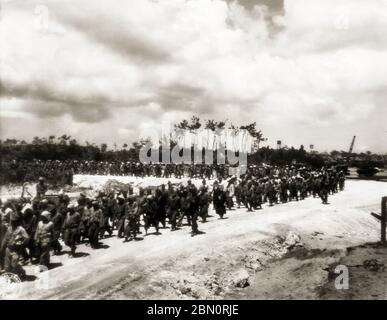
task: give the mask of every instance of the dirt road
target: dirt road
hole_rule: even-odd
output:
[[[2,298],[43,299],[182,299],[201,298],[205,299],[244,298],[262,299],[275,298],[297,298],[316,299],[322,296],[320,289],[328,279],[328,273],[325,269],[346,256],[349,247],[379,240],[379,222],[370,215],[370,211],[380,211],[380,197],[387,195],[387,183],[368,181],[348,181],[345,191],[329,198],[330,205],[322,205],[319,199],[310,198],[304,201],[284,204],[249,213],[244,208],[228,212],[226,220],[218,220],[214,213],[207,223],[199,225],[204,234],[194,237],[190,236],[188,226],[172,233],[169,229],[161,230],[162,235],[147,235],[143,240],[126,243],[116,237],[102,240],[105,247],[94,251],[83,244],[77,249],[81,257],[70,259],[66,254],[51,258],[55,268],[41,273],[36,272],[35,267],[28,267],[28,273],[37,276],[36,280],[13,285]]]

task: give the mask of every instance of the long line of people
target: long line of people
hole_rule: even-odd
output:
[[[251,167],[248,173],[238,178],[234,176],[225,180],[221,178],[208,185],[209,181],[204,178],[198,188],[190,179],[186,185],[169,183],[158,187],[140,189],[136,194],[131,186],[126,189],[101,192],[93,198],[82,193],[74,202],[67,194],[61,194],[55,197],[46,196],[47,186],[42,177],[36,187],[37,194],[35,199],[22,198],[17,201],[0,204],[0,264],[2,271],[16,273],[22,278],[25,274],[22,264],[35,263],[49,268],[51,251],[56,255],[62,254],[63,244],[69,248],[69,256],[77,257],[76,249],[79,244],[85,243],[94,249],[100,248],[102,239],[115,235],[127,242],[139,239],[140,234],[147,235],[152,227],[156,234],[160,234],[160,228],[176,231],[186,225],[190,226],[192,236],[200,234],[198,222],[207,223],[211,203],[216,214],[222,219],[228,210],[244,207],[249,212],[261,209],[264,202],[271,206],[276,204],[302,200],[308,197],[320,197],[324,204],[328,204],[328,195],[345,189],[345,172],[332,168],[315,171],[310,168],[279,167],[261,170]]]
[[[228,167],[227,165],[189,164],[166,164],[158,163],[144,164],[138,161],[106,161],[84,160],[67,160],[63,161],[57,160],[50,160],[44,161],[40,160],[30,161],[21,161],[14,160],[10,161],[1,161],[0,180],[0,184],[12,183],[29,182],[35,181],[41,176],[45,176],[48,181],[59,185],[72,185],[72,178],[74,174],[95,175],[130,176],[144,177],[149,176],[170,178],[173,177],[180,178],[184,177],[212,179],[216,176],[226,176]]]

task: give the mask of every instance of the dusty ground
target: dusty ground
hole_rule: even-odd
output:
[[[361,267],[351,267],[350,291],[342,293],[332,288],[328,270],[336,264],[361,265],[364,260],[377,259],[380,264],[385,263],[387,249],[370,247],[351,250],[348,256],[347,248],[378,241],[380,223],[370,215],[371,211],[380,212],[380,197],[387,195],[387,183],[368,181],[348,181],[346,191],[329,198],[330,205],[322,205],[319,199],[310,198],[302,202],[294,202],[250,213],[243,209],[228,212],[226,220],[218,220],[212,212],[208,223],[199,225],[204,234],[191,238],[188,227],[175,232],[161,230],[162,235],[149,235],[143,240],[127,243],[115,238],[103,239],[104,248],[94,251],[84,245],[79,246],[80,257],[71,259],[66,254],[51,258],[55,268],[39,274],[34,267],[28,267],[28,274],[37,276],[36,280],[13,285],[1,294],[3,298],[50,299],[220,299],[230,298],[243,299],[306,299],[359,298],[386,299],[385,271],[373,272]]]
[[[348,249],[348,255],[343,257],[338,264],[345,265],[349,268],[349,286],[348,290],[336,290],[334,284],[334,279],[331,279],[319,289],[319,297],[322,299],[332,299],[381,300],[387,300],[387,248],[383,247],[379,244],[367,244],[354,247]]]

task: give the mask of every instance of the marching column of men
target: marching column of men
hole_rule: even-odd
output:
[[[145,165],[138,161],[106,161],[84,160],[49,160],[45,161],[41,160],[26,161],[20,160],[5,160],[0,162],[0,184],[12,183],[29,182],[36,181],[40,176],[44,175],[52,184],[61,185],[72,185],[73,174],[94,175],[131,176],[142,177],[146,177],[181,178],[183,177],[211,179],[217,176],[225,176],[227,172],[228,166],[223,164],[216,164],[212,165],[202,164],[174,164],[152,163]]]
[[[283,171],[265,175],[261,173],[250,172],[239,179],[235,177],[223,181],[219,180],[214,181],[211,190],[204,178],[199,188],[189,180],[186,185],[169,183],[156,188],[140,188],[137,195],[132,189],[107,192],[101,192],[96,196],[91,198],[82,193],[74,204],[66,194],[60,194],[56,201],[48,200],[45,195],[47,188],[43,178],[38,181],[36,198],[31,201],[22,198],[19,202],[1,204],[0,227],[0,267],[6,272],[16,273],[22,278],[25,274],[22,264],[37,263],[48,268],[50,264],[50,251],[59,256],[62,251],[62,243],[69,248],[69,256],[76,257],[77,246],[84,242],[94,249],[100,248],[100,239],[112,236],[115,229],[117,237],[127,242],[138,239],[138,235],[143,233],[147,234],[152,227],[158,235],[161,228],[169,228],[174,231],[182,227],[184,222],[191,227],[192,237],[200,233],[198,223],[199,217],[204,224],[209,216],[210,203],[221,220],[229,209],[245,207],[249,213],[260,209],[265,202],[270,206],[291,201],[300,201],[310,196],[315,197],[319,196],[324,204],[328,204],[328,195],[344,190],[345,175],[342,171],[330,170],[313,171],[305,168],[296,172]]]

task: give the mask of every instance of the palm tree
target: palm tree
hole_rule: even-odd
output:
[[[102,143],[101,145],[101,149],[100,147],[102,153],[105,153],[107,150],[108,145],[106,143]]]
[[[68,140],[72,139],[71,138],[71,136],[66,136],[68,135],[64,134],[56,139],[60,140],[59,141],[59,144],[62,145],[67,145]]]
[[[53,144],[56,137],[55,135],[50,135],[48,139],[48,142],[51,144]]]

